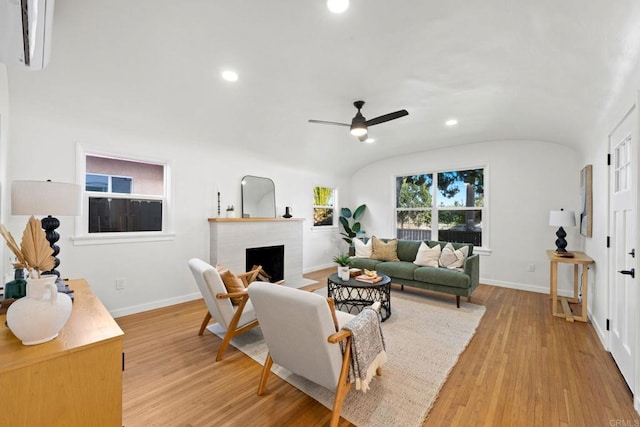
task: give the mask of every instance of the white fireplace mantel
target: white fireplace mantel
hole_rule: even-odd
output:
[[[209,218],[210,230],[210,263],[214,266],[218,264],[223,265],[233,272],[244,272],[246,268],[246,249],[251,248],[284,245],[284,275],[285,285],[297,288],[315,283],[314,281],[304,278],[302,274],[303,270],[302,262],[303,258],[303,218]]]

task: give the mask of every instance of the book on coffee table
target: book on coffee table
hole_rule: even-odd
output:
[[[378,276],[374,277],[373,278],[365,275],[360,275],[354,278],[356,279],[356,280],[367,283],[373,284],[378,282],[382,280],[382,277]]]

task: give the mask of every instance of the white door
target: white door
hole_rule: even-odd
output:
[[[639,280],[631,276],[634,272],[636,247],[635,245],[637,174],[637,114],[635,106],[613,132],[609,139],[611,159],[610,172],[610,196],[609,231],[611,239],[609,257],[610,266],[609,270],[610,280],[609,292],[610,310],[610,351],[632,392],[635,385],[635,333],[636,289]]]

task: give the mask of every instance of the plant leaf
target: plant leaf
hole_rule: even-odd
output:
[[[347,218],[351,218],[352,214],[351,210],[348,208],[343,208],[345,207],[341,208],[341,216]]]
[[[11,234],[4,226],[5,225],[0,224],[0,233],[4,238],[8,247],[11,250],[18,260],[18,264],[23,264],[28,269],[28,265],[22,253],[15,240]]]
[[[31,216],[27,224],[23,233],[21,244],[22,253],[29,266],[40,271],[47,271],[53,269],[55,261],[52,255],[53,250],[46,238],[45,232],[42,230],[41,221]]]
[[[353,214],[353,219],[356,220],[360,218],[363,214],[366,209],[366,204],[362,204],[357,208],[356,209]]]

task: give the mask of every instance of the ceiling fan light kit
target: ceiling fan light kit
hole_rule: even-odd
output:
[[[355,116],[352,120],[351,124],[336,122],[317,120],[310,119],[308,122],[318,124],[325,124],[350,127],[350,133],[355,136],[361,141],[365,141],[367,139],[368,127],[406,116],[409,113],[405,110],[401,110],[391,113],[390,113],[368,120],[363,116],[360,110],[364,105],[364,101],[357,101],[353,104],[358,110]]]

